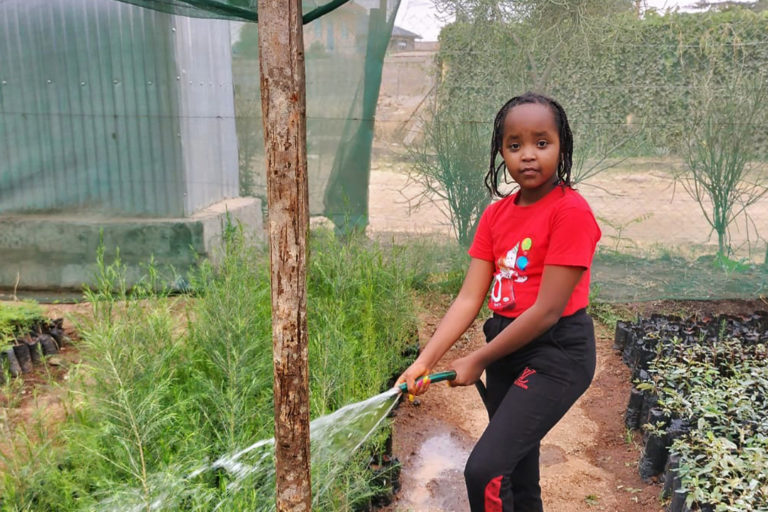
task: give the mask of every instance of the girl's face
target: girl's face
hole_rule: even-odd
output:
[[[554,188],[560,156],[560,142],[553,112],[548,106],[536,103],[528,103],[514,106],[507,114],[504,122],[501,154],[510,175],[520,187],[519,204],[525,205],[534,203],[543,197]]]

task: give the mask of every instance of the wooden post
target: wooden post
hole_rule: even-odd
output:
[[[304,56],[301,0],[258,0],[258,30],[263,124],[266,154],[267,190],[271,273],[275,422],[276,498],[277,511],[311,511],[311,502],[309,434],[308,347],[306,308],[306,268],[309,219],[306,149],[306,113]]]

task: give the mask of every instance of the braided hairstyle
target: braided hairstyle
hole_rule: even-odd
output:
[[[510,194],[499,191],[499,184],[506,174],[506,169],[504,161],[496,165],[496,158],[500,155],[503,141],[504,122],[509,111],[517,105],[535,103],[547,106],[552,110],[558,131],[560,147],[560,155],[557,172],[558,180],[562,186],[571,186],[571,175],[573,144],[573,136],[564,110],[560,104],[553,99],[543,95],[531,92],[527,92],[522,95],[514,97],[505,103],[495,117],[491,145],[489,170],[485,177],[485,184],[492,196],[504,197]]]

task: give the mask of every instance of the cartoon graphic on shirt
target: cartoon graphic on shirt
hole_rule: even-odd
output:
[[[502,257],[497,260],[498,271],[494,277],[489,304],[490,309],[498,311],[508,309],[513,309],[516,303],[514,292],[514,283],[521,283],[527,281],[528,277],[523,274],[529,263],[527,255],[532,246],[532,242],[531,238],[527,237],[519,242]]]

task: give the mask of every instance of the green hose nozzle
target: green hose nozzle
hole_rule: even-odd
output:
[[[446,371],[434,373],[429,375],[425,377],[421,377],[416,380],[417,383],[425,379],[428,379],[430,383],[434,383],[446,380],[454,380],[456,377],[456,372],[451,370],[452,371]],[[407,383],[403,383],[398,386],[401,392],[407,392]]]

